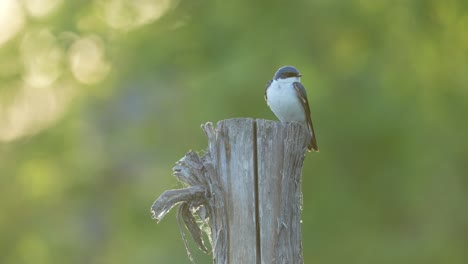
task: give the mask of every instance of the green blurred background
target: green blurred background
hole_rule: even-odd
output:
[[[0,0],[0,263],[189,263],[172,211],[158,226],[151,218],[150,205],[164,190],[181,187],[171,174],[173,164],[190,149],[206,149],[206,140],[199,127],[201,123],[236,117],[275,118],[263,100],[265,83],[281,65],[295,65],[303,73],[321,152],[307,155],[303,173],[304,206],[303,217],[303,243],[305,263],[433,263],[466,264],[468,260],[468,3],[462,0],[425,0],[274,1],[82,0]],[[210,263],[210,256],[200,253],[191,245],[197,263]]]

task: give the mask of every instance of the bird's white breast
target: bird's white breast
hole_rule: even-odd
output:
[[[294,78],[289,78],[285,80],[273,80],[270,86],[267,90],[267,98],[268,104],[276,116],[283,122],[289,122],[293,121],[298,122],[306,122],[306,117],[303,109],[301,103],[297,97],[296,92],[292,84],[294,82],[298,80],[288,80]]]

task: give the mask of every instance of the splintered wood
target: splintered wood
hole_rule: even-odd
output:
[[[200,249],[207,252],[202,232],[206,233],[212,248],[214,264],[241,263],[303,263],[301,239],[301,210],[302,206],[301,175],[309,134],[304,126],[298,123],[286,123],[250,118],[238,118],[219,121],[215,129],[211,122],[201,126],[208,138],[208,150],[201,156],[191,150],[173,168],[174,174],[187,188],[166,191],[156,200],[151,209],[154,218],[159,222],[172,207],[179,205],[178,215],[179,224],[185,226]],[[194,262],[188,249],[189,259]],[[185,236],[182,232],[186,244]]]

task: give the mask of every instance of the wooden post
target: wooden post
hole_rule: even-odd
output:
[[[287,124],[273,121],[247,118],[239,118],[219,121],[215,129],[210,122],[202,126],[208,138],[208,151],[202,156],[190,151],[174,167],[174,175],[189,187],[182,189],[165,191],[155,202],[152,207],[153,217],[159,221],[175,204],[180,204],[178,215],[179,222],[183,221],[190,234],[201,250],[208,252],[204,244],[201,227],[205,222],[210,227],[207,231],[213,251],[213,264],[240,263],[303,263],[301,239],[301,209],[302,205],[301,178],[302,167],[309,135],[306,128],[301,124],[292,122]],[[189,252],[189,258],[193,261]]]

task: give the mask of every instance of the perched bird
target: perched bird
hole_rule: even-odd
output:
[[[306,124],[311,135],[311,138],[307,148],[310,151],[319,151],[316,138],[310,114],[310,110],[307,97],[306,91],[304,87],[300,82],[300,77],[302,76],[296,68],[292,66],[283,66],[275,74],[273,79],[268,82],[265,91],[265,99],[273,112],[281,122],[291,122],[293,121]]]

